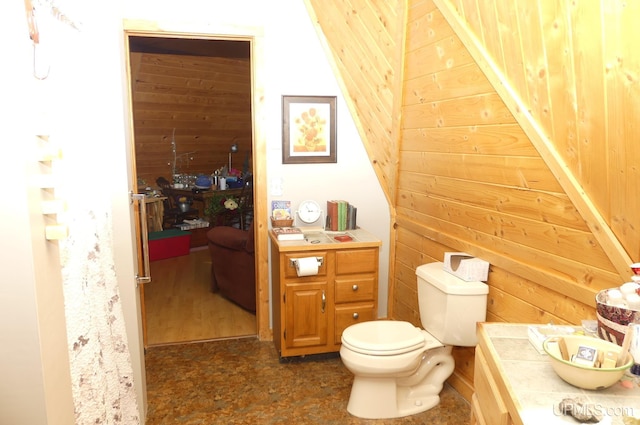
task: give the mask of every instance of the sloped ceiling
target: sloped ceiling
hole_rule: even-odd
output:
[[[328,44],[326,48],[340,82],[372,163],[386,195],[391,203],[394,196],[396,184],[397,150],[400,119],[400,97],[396,95],[401,92],[402,76],[402,56],[404,41],[405,2],[401,0],[372,1],[366,0],[306,0],[307,9]]]

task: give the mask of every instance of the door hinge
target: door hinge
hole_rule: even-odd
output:
[[[285,341],[286,339],[286,329],[285,328],[283,335]]]
[[[283,294],[283,303],[286,303],[286,294],[287,293]]]

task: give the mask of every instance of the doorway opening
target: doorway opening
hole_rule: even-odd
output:
[[[236,173],[242,176],[253,175],[253,142],[251,42],[246,40],[195,39],[153,34],[128,35],[134,145],[134,171],[138,192],[165,197],[156,181],[161,178],[191,187],[198,176],[211,176],[217,172]],[[189,253],[151,262],[152,282],[141,288],[141,297],[146,345],[170,344],[257,334],[257,317],[209,290],[211,261],[207,248],[206,227],[191,228]],[[206,221],[207,204],[193,199],[193,206]],[[162,231],[173,224],[157,218],[151,223],[162,223],[151,231]]]

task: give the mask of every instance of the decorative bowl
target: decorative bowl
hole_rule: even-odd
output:
[[[545,340],[543,344],[543,348],[550,360],[552,366],[557,375],[566,382],[576,387],[591,390],[598,390],[610,387],[621,379],[625,371],[631,367],[634,363],[633,357],[628,353],[625,361],[623,365],[619,367],[609,368],[599,368],[575,363],[561,358],[556,351],[550,350],[549,343],[560,338],[564,339],[569,355],[577,353],[579,346],[586,346],[595,348],[600,352],[612,351],[620,356],[622,348],[614,343],[593,337],[580,335],[568,335],[561,337],[552,337]]]
[[[615,343],[621,346],[625,336],[628,324],[633,323],[640,323],[640,311],[632,310],[622,307],[608,305],[606,302],[607,296],[606,297],[607,290],[602,290],[596,296],[596,309],[598,325],[598,333],[601,338]]]
[[[201,175],[196,178],[195,185],[198,188],[203,189],[207,189],[211,187],[211,181],[209,177],[202,175]]]

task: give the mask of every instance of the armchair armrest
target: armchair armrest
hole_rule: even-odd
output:
[[[249,232],[235,228],[226,226],[216,226],[207,232],[207,236],[209,243],[233,250],[238,251],[242,251],[246,250],[247,241],[249,237]]]

